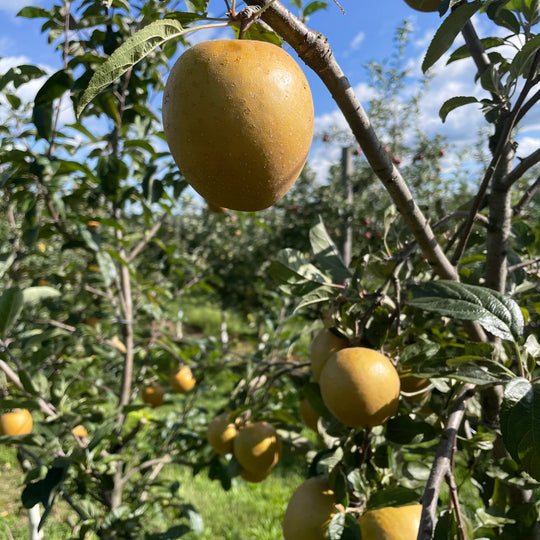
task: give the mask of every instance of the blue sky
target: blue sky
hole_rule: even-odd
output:
[[[328,9],[315,13],[308,22],[308,26],[326,36],[340,65],[363,103],[371,97],[364,65],[371,60],[381,61],[392,53],[395,30],[406,18],[412,27],[407,55],[412,74],[419,75],[421,62],[426,49],[440,22],[438,13],[421,13],[413,11],[401,0],[364,1],[360,0],[342,0],[343,14],[337,6],[330,1]],[[477,138],[477,130],[483,123],[482,114],[476,106],[468,106],[453,112],[443,126],[438,116],[439,107],[448,98],[457,95],[473,95],[482,98],[485,94],[473,80],[474,68],[469,61],[462,61],[446,66],[443,59],[435,67],[436,74],[422,103],[422,127],[429,133],[441,132],[453,143],[460,145],[472,145]],[[40,32],[41,20],[16,19],[15,13],[26,4],[47,6],[52,4],[51,0],[0,0],[0,58],[0,73],[10,66],[19,63],[36,63],[52,72],[60,68],[60,58]],[[333,125],[346,127],[342,117],[330,95],[318,77],[300,62],[310,82],[314,100],[316,120],[316,133],[320,134]],[[339,158],[340,152],[339,144],[322,145],[315,139],[309,160],[322,179],[330,164]],[[540,115],[537,110],[521,134],[521,151],[524,156],[540,146]],[[196,40],[212,39],[233,34],[228,30],[196,32]],[[485,19],[475,18],[474,22],[480,37],[493,34]],[[39,87],[37,82],[22,91],[24,98],[31,99]],[[218,15],[222,4],[213,0],[209,6]],[[447,167],[451,167],[450,155]]]

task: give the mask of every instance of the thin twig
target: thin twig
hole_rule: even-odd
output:
[[[519,164],[509,173],[507,174],[505,178],[501,179],[501,189],[509,189],[517,181],[522,178],[525,173],[531,168],[540,162],[540,149],[538,149],[528,156],[520,160]]]
[[[164,465],[173,462],[171,454],[167,454],[160,458],[155,458],[144,462],[135,467],[128,470],[122,479],[122,483],[126,483],[132,476],[146,469],[160,464]]]
[[[518,202],[513,208],[513,215],[515,216],[519,215],[524,208],[531,202],[540,187],[540,176],[538,176],[534,183],[525,191],[522,197]]]
[[[437,506],[442,483],[446,475],[451,469],[451,463],[454,446],[458,431],[464,416],[466,402],[475,386],[471,384],[467,384],[462,387],[461,391],[453,401],[450,407],[449,413],[440,440],[435,457],[425,489],[421,504],[423,504],[421,522],[417,538],[419,540],[431,540],[434,527],[435,517],[437,514]]]
[[[511,266],[508,268],[508,272],[512,272],[525,267],[535,264],[540,263],[540,257],[535,259],[521,262]]]
[[[455,478],[452,470],[448,470],[445,476],[446,483],[448,484],[452,505],[455,515],[457,524],[458,532],[460,540],[467,540],[467,536],[460,504],[459,499],[457,486],[455,482]]]
[[[160,219],[130,253],[126,256],[126,264],[132,262],[140,252],[150,241],[157,233],[165,221],[166,215],[163,215]]]
[[[76,327],[57,321],[53,319],[48,319],[44,320],[35,320],[34,323],[37,324],[54,326],[68,331],[70,332],[74,332],[78,329]]]
[[[0,368],[5,374],[20,391],[27,396],[32,397],[36,397],[26,391],[19,377],[10,367],[6,362],[0,359]],[[38,404],[43,413],[48,416],[58,416],[58,412],[56,410],[53,405],[48,402],[42,397],[38,396],[37,398]]]
[[[538,90],[527,102],[523,104],[520,111],[517,116],[516,121],[516,126],[520,122],[523,117],[527,114],[530,109],[540,101],[540,90]]]

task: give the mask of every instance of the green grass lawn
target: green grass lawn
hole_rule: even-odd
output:
[[[218,481],[210,481],[205,474],[184,478],[180,490],[183,499],[192,503],[202,516],[205,528],[203,534],[199,536],[193,533],[186,535],[186,540],[283,540],[281,522],[288,500],[298,485],[303,481],[303,477],[295,467],[278,466],[274,472],[261,483],[256,484],[248,483],[240,479],[235,481],[230,491],[224,491]]]
[[[21,502],[21,492],[23,488],[23,477],[16,459],[16,452],[14,448],[2,447],[0,444],[0,476],[1,480],[0,497],[0,540],[7,539],[21,540],[29,538],[28,525],[26,517],[26,511]],[[49,540],[65,540],[71,538],[71,527],[64,521],[67,510],[61,503],[55,507],[49,519],[45,522],[44,531],[44,539]]]

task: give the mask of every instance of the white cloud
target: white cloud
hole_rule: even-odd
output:
[[[20,86],[16,89],[12,87],[12,90],[24,103],[33,101],[37,92],[47,78],[45,76],[40,78],[31,80],[27,83]],[[0,59],[0,74],[2,74],[9,70],[10,68],[25,64],[30,64],[31,62],[28,57],[22,55],[18,56],[5,57]],[[49,66],[42,65],[39,67],[49,74],[51,74],[55,71]]]
[[[350,49],[353,50],[357,50],[363,42],[365,38],[365,33],[363,32],[359,32],[353,39],[350,44]]]
[[[32,103],[37,93],[44,83],[48,76],[55,71],[52,67],[45,65],[38,66],[47,73],[47,75],[30,81],[22,85],[17,88],[11,87],[10,90],[21,99],[23,103]],[[71,100],[67,94],[64,94],[60,103],[59,125],[73,123],[75,119]],[[4,73],[11,68],[19,65],[32,63],[27,56],[17,56],[5,57],[0,59],[0,74]],[[0,115],[0,121],[4,120]]]
[[[325,143],[321,144],[314,144],[311,151],[308,159],[310,168],[314,171],[317,181],[324,182],[328,177],[330,167],[340,159],[341,153],[341,145],[330,143]]]
[[[314,133],[324,133],[336,128],[343,130],[349,129],[347,123],[343,115],[340,110],[336,109],[329,113],[319,116],[315,118],[314,129]]]
[[[5,72],[11,68],[22,64],[29,63],[29,58],[23,55],[18,56],[6,57],[0,58],[0,74]]]
[[[540,148],[540,134],[536,137],[518,137],[517,140],[518,141],[517,156],[523,158],[529,155]]]

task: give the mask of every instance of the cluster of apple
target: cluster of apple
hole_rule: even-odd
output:
[[[365,428],[383,424],[397,411],[401,387],[400,376],[393,364],[384,354],[368,348],[352,346],[345,337],[325,327],[318,332],[312,342],[310,353],[310,361],[313,378],[319,385],[324,404],[339,422],[351,428]],[[325,540],[330,522],[335,514],[347,511],[338,501],[327,475],[310,477],[296,489],[288,503],[283,522],[283,532],[285,540]],[[417,537],[422,507],[419,503],[400,507],[387,507],[370,510],[357,517],[363,540],[413,540]],[[306,425],[318,432],[318,416],[306,399],[300,403],[300,413]]]
[[[19,409],[0,415],[0,436],[13,436],[26,435],[31,433],[33,428],[33,419],[32,415],[28,409]],[[80,438],[88,437],[88,433],[85,427],[81,423],[71,430],[73,435]]]
[[[169,375],[169,386],[174,393],[180,393],[184,394],[192,390],[196,383],[196,380],[189,366],[183,365]],[[151,405],[154,408],[159,406],[163,403],[165,394],[165,388],[157,382],[154,382],[144,388],[142,392],[142,401],[147,404]]]
[[[207,426],[206,438],[211,447],[220,455],[233,454],[242,469],[239,475],[248,482],[261,482],[269,475],[280,459],[282,447],[280,438],[275,428],[269,423],[264,421],[252,422],[247,422],[237,425],[228,412],[224,412],[213,419]]]

